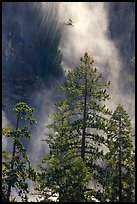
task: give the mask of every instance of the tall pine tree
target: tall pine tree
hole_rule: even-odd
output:
[[[129,116],[122,106],[118,104],[118,106],[114,112],[110,120],[110,127],[108,128],[108,132],[107,143],[108,151],[105,157],[106,157],[107,164],[107,168],[103,177],[104,179],[104,193],[105,197],[108,201],[119,202],[130,202],[135,201],[135,155],[132,139],[133,135],[131,126],[131,122]]]
[[[58,151],[62,156],[61,148],[65,146],[68,153],[72,148],[72,144],[69,146],[67,142],[63,142],[64,138],[70,139],[70,135],[72,135],[73,147],[74,151],[77,152],[77,156],[82,162],[86,168],[90,169],[90,173],[93,177],[94,172],[97,171],[98,165],[97,161],[102,159],[100,158],[103,157],[103,151],[100,147],[104,142],[105,131],[107,127],[108,120],[108,116],[110,112],[102,102],[110,98],[106,91],[110,82],[107,84],[102,82],[101,75],[97,73],[97,69],[93,67],[93,61],[86,52],[84,56],[80,61],[80,65],[73,71],[68,73],[67,79],[65,85],[62,89],[65,90],[66,102],[66,111],[68,107],[69,116],[67,116],[67,120],[69,121],[66,126],[68,130],[65,134],[60,135],[60,139],[63,143],[59,145],[55,145]],[[87,197],[92,200],[92,194],[94,197],[95,192],[93,187],[87,184],[85,189],[85,186],[80,184],[76,195],[80,194],[78,201],[86,201]],[[62,132],[62,127],[59,121],[53,121],[53,127],[56,123],[57,128]],[[51,150],[49,154],[54,155],[53,149],[49,146]],[[63,169],[60,171],[61,175],[65,173]],[[67,162],[69,163],[72,161],[66,157]],[[54,140],[58,143],[59,142],[58,138]],[[52,172],[52,167],[48,170]],[[56,131],[55,126],[52,130]],[[64,113],[61,113],[62,117],[64,116]],[[74,196],[74,192],[72,192],[72,196]],[[70,173],[72,170],[70,167]],[[54,181],[55,178],[52,177]],[[81,177],[83,180],[85,178]],[[58,166],[59,169],[59,163]],[[58,176],[58,174],[55,175]]]
[[[98,174],[98,168],[102,168],[100,166],[101,161],[103,158],[103,150],[105,142],[106,131],[109,117],[111,113],[106,107],[103,102],[111,97],[107,93],[107,89],[109,86],[110,82],[104,83],[102,78],[102,74],[98,74],[97,69],[93,65],[94,61],[89,57],[87,53],[85,53],[84,57],[80,59],[80,64],[73,72],[69,72],[64,88],[70,109],[71,109],[73,118],[73,125],[78,133],[81,143],[81,156],[86,166],[90,167],[91,171],[95,175]],[[94,189],[91,186],[96,185],[96,180],[94,175],[91,184],[90,189]],[[96,194],[93,195],[96,197]]]

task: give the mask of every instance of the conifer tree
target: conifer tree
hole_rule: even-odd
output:
[[[118,106],[114,112],[110,120],[110,127],[108,128],[108,132],[107,143],[108,151],[105,157],[107,162],[107,167],[103,176],[104,184],[104,193],[105,197],[108,201],[119,202],[130,202],[135,201],[135,155],[132,139],[133,135],[131,126],[131,122],[129,116],[122,106],[118,104]]]
[[[63,89],[65,90],[68,101],[69,106],[73,114],[73,124],[77,129],[79,133],[79,137],[81,138],[81,156],[84,162],[85,161],[89,160],[89,154],[91,154],[91,157],[96,154],[97,157],[100,156],[98,145],[102,144],[104,140],[103,134],[98,135],[98,130],[103,130],[104,132],[107,125],[107,117],[104,116],[112,113],[106,108],[105,104],[102,104],[102,101],[108,100],[110,98],[106,91],[109,86],[110,82],[109,80],[108,84],[102,82],[101,78],[102,74],[97,74],[97,69],[93,67],[94,60],[89,57],[86,52],[84,56],[80,61],[80,65],[73,71],[68,73],[68,76]]]
[[[111,113],[102,102],[110,98],[106,91],[109,86],[110,82],[107,84],[102,82],[101,75],[97,73],[97,69],[93,67],[93,61],[86,52],[84,56],[80,61],[80,65],[73,71],[69,72],[66,81],[65,86],[61,88],[65,91],[65,111],[60,114],[57,112],[56,116],[60,115],[60,120],[62,121],[61,117],[63,117],[66,113],[68,114],[66,118],[68,122],[65,126],[65,132],[62,133],[62,126],[57,118],[53,116],[53,122],[52,126],[54,137],[54,141],[56,145],[50,141],[49,145],[50,151],[50,156],[54,156],[54,150],[58,151],[58,154],[62,154],[61,150],[65,147],[67,152],[71,152],[75,153],[82,163],[89,173],[90,168],[90,180],[92,180],[91,177],[94,178],[93,174],[97,171],[98,165],[97,161],[103,159],[103,151],[100,147],[104,142],[104,136],[108,121],[108,117]],[[89,182],[87,182],[85,188],[85,184],[79,184],[78,190],[68,193],[73,197],[78,198],[77,202],[78,201],[92,201],[92,196],[96,195],[93,187],[89,186]],[[66,160],[70,165],[71,159],[64,154],[64,159],[61,163],[62,165],[66,165]],[[71,166],[67,165],[71,175],[73,171]],[[59,136],[60,139],[58,139],[58,135],[56,128],[63,134]],[[54,165],[47,170],[51,173],[54,168]],[[65,170],[63,168],[60,170],[60,174],[63,175]],[[67,141],[70,141],[70,136],[72,136],[70,146]],[[61,168],[60,162],[56,167]],[[55,182],[55,177],[52,175],[53,182]],[[59,173],[54,174],[60,178]],[[58,161],[58,157],[55,157],[54,160]],[[65,196],[62,193],[64,202]],[[72,181],[76,177],[72,176]],[[42,182],[39,187],[44,185]],[[64,189],[63,184],[61,189]],[[77,197],[76,197],[74,192],[76,192]],[[43,189],[43,194],[45,191],[43,187]],[[84,181],[83,177],[80,178]],[[61,108],[59,104],[58,108]],[[49,182],[47,186],[48,189]],[[67,179],[67,176],[64,177]],[[74,168],[76,168],[74,164]]]
[[[17,192],[20,197],[21,195],[22,201],[27,201],[28,185],[27,179],[29,178],[34,179],[35,175],[34,169],[31,166],[30,162],[28,158],[27,151],[23,145],[21,139],[26,137],[26,138],[30,139],[31,135],[30,133],[29,126],[25,124],[26,122],[32,124],[36,123],[35,119],[33,119],[33,116],[34,108],[30,108],[27,104],[23,102],[18,102],[20,103],[17,103],[14,109],[13,109],[16,114],[17,120],[15,130],[12,128],[3,128],[3,135],[5,135],[8,137],[10,137],[13,142],[13,149],[11,154],[9,151],[9,153],[4,150],[3,149],[2,176],[2,190],[3,202],[9,202],[11,201],[12,189],[13,187]]]
[[[85,166],[83,161],[82,161],[79,149],[80,149],[80,142],[77,131],[74,135],[73,128],[71,125],[71,110],[70,110],[66,99],[64,101],[57,104],[57,112],[49,117],[53,118],[53,123],[46,126],[52,131],[49,135],[48,139],[46,141],[49,145],[49,152],[44,158],[40,167],[41,172],[37,174],[37,181],[36,190],[38,190],[40,199],[44,202],[53,200],[53,197],[57,197],[57,201],[62,202],[77,202],[82,199],[81,196],[81,191],[80,187],[83,186],[83,189],[88,184],[90,177],[89,169]]]

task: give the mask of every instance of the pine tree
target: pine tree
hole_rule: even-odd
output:
[[[109,150],[106,155],[106,160],[108,165],[107,167],[106,174],[106,178],[104,174],[104,182],[105,180],[104,189],[104,193],[106,197],[107,200],[115,202],[130,202],[135,201],[135,160],[134,149],[133,144],[131,140],[133,135],[132,132],[131,124],[130,119],[127,113],[121,105],[118,105],[118,106],[114,112],[110,120],[110,126],[108,129],[107,145]]]
[[[54,147],[58,152],[62,154],[61,149],[66,147],[67,152],[71,151],[72,145],[70,145],[63,139],[66,138],[70,140],[71,134],[73,143],[74,152],[77,152],[77,158],[80,158],[81,164],[83,163],[88,172],[90,168],[90,174],[94,178],[93,174],[97,171],[99,165],[97,162],[103,158],[103,151],[101,145],[104,143],[105,131],[107,127],[108,117],[111,113],[102,102],[110,98],[106,91],[109,86],[110,82],[108,84],[101,82],[101,74],[97,74],[97,69],[93,67],[93,61],[86,52],[84,56],[80,61],[80,65],[73,71],[69,72],[65,84],[62,88],[65,92],[66,100],[66,110],[68,109],[67,123],[65,126],[67,129],[65,134],[60,135],[60,145],[57,145],[59,141],[57,136],[56,140],[55,138],[56,132],[56,128],[62,131],[62,126],[56,119],[53,123],[54,139],[57,143]],[[80,195],[77,201],[92,201],[92,196],[96,195],[94,188],[88,185],[89,184],[87,181],[86,186],[79,184],[79,187],[75,194]],[[70,163],[71,159],[70,161],[65,154],[64,160]],[[53,149],[50,145],[50,154],[54,155]],[[60,172],[61,175],[65,173],[63,168]],[[63,117],[66,112],[62,112],[61,116]],[[49,168],[50,173],[51,172],[53,167]],[[73,172],[70,166],[69,172]],[[57,166],[60,168],[60,162]],[[57,178],[60,175],[56,173]],[[75,195],[74,191],[71,196]],[[52,177],[54,182],[55,177]],[[85,178],[81,177],[83,180]],[[73,175],[72,180],[74,179]],[[57,127],[55,127],[55,123]]]
[[[49,145],[50,150],[48,154],[44,158],[40,167],[41,172],[37,174],[37,184],[36,188],[39,192],[40,197],[42,202],[52,201],[55,196],[58,202],[78,202],[81,198],[81,193],[80,188],[81,186],[85,187],[89,181],[90,177],[89,169],[85,166],[83,161],[82,161],[79,149],[80,147],[80,141],[77,135],[79,133],[74,134],[73,129],[71,125],[71,110],[70,110],[66,100],[57,104],[57,112],[49,117],[53,118],[53,122],[46,127],[52,131],[46,141]]]
[[[22,102],[18,102],[20,103],[17,103],[14,109],[13,109],[16,114],[17,118],[17,122],[16,125],[15,130],[12,128],[3,128],[3,135],[5,135],[8,137],[12,138],[13,142],[13,149],[11,154],[9,151],[9,153],[4,150],[3,153],[3,160],[2,164],[3,169],[2,174],[2,186],[3,202],[10,202],[11,200],[12,188],[16,189],[16,190],[21,197],[23,201],[27,201],[28,186],[27,179],[29,178],[33,179],[35,175],[34,169],[31,167],[30,162],[28,158],[27,151],[23,145],[21,140],[22,136],[23,138],[25,137],[30,139],[31,135],[30,133],[29,126],[25,125],[25,122],[32,124],[36,123],[37,122],[33,119],[33,115],[34,109],[29,107],[26,103]],[[22,125],[23,123],[23,127],[21,127]]]
[[[107,127],[109,117],[111,113],[102,102],[110,98],[107,92],[107,88],[109,87],[110,81],[107,84],[103,83],[102,74],[97,74],[97,69],[93,67],[94,60],[89,57],[87,53],[85,53],[84,57],[80,59],[80,64],[73,72],[69,72],[65,85],[64,89],[66,92],[66,97],[68,98],[68,102],[69,106],[73,113],[73,125],[75,126],[75,130],[78,131],[81,142],[81,156],[85,164],[90,168],[92,173],[94,172],[93,178],[91,182],[92,186],[97,184],[96,176],[98,173],[98,169],[100,169],[101,160],[103,160],[103,150],[105,143],[105,138],[106,134],[105,134]],[[89,191],[94,188],[90,186]],[[92,195],[94,190],[91,190],[91,196]],[[97,192],[94,195],[96,198]]]
[[[97,130],[105,130],[107,123],[107,118],[104,117],[104,115],[112,113],[105,107],[107,106],[103,105],[102,105],[101,101],[104,101],[109,99],[110,98],[108,94],[107,95],[106,90],[109,86],[110,82],[107,84],[101,82],[101,78],[102,74],[99,75],[97,72],[97,69],[93,67],[93,64],[94,60],[93,60],[89,57],[87,53],[85,53],[84,58],[81,58],[80,62],[80,66],[75,70],[73,72],[69,72],[68,75],[65,85],[64,90],[66,91],[66,95],[68,99],[68,103],[73,113],[73,117],[75,126],[78,126],[79,133],[79,137],[81,137],[81,156],[83,160],[87,160],[85,158],[86,154],[88,151],[88,149],[93,149],[93,153],[98,153],[98,149],[96,145],[94,147],[89,145],[91,140],[92,140],[92,144],[95,143],[102,144],[103,140],[104,139],[102,135],[94,134],[94,128],[97,133]],[[89,141],[85,141],[88,140],[89,138]]]

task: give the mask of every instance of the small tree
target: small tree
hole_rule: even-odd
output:
[[[107,145],[109,150],[106,155],[107,164],[106,175],[106,180],[105,178],[105,174],[104,177],[104,193],[109,201],[118,202],[130,202],[135,201],[135,161],[134,148],[131,139],[133,135],[132,132],[131,123],[128,115],[121,105],[118,105],[111,118],[110,122],[110,126],[108,129]]]
[[[5,150],[4,152],[3,150],[3,166],[2,179],[3,197],[3,201],[6,202],[10,202],[11,192],[12,188],[15,188],[18,193],[19,197],[20,195],[23,201],[27,201],[28,185],[27,180],[28,178],[32,178],[33,180],[34,174],[35,176],[34,171],[31,167],[30,162],[27,155],[27,151],[24,147],[20,139],[25,137],[30,139],[31,135],[29,129],[29,127],[25,125],[26,121],[32,125],[32,124],[36,123],[32,116],[33,116],[34,108],[30,108],[27,104],[23,102],[18,102],[20,103],[17,103],[14,109],[13,109],[16,114],[17,118],[17,122],[16,125],[15,130],[11,129],[7,129],[3,128],[3,134],[13,139],[13,147],[12,154],[8,156],[8,155]],[[22,128],[19,127],[22,120],[23,121],[24,125]]]

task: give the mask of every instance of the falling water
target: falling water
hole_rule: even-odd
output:
[[[8,44],[8,35],[10,26],[9,23],[11,18],[14,24],[16,21],[18,30],[17,32],[20,37],[20,42],[23,46],[32,44],[33,42],[34,47],[32,52],[33,54],[27,62],[26,66],[21,65],[20,68],[25,70],[32,78],[34,73],[37,75],[41,74],[46,76],[44,86],[42,89],[35,91],[32,95],[32,99],[39,108],[37,115],[39,122],[39,124],[33,133],[32,142],[29,151],[30,157],[34,165],[42,159],[44,153],[48,151],[48,147],[45,148],[45,144],[41,141],[45,136],[46,131],[45,126],[49,121],[48,116],[51,112],[54,112],[54,104],[56,99],[55,95],[57,94],[56,83],[60,83],[62,79],[68,70],[74,70],[79,63],[80,58],[87,52],[90,56],[94,58],[95,63],[94,66],[105,76],[105,80],[110,80],[111,82],[109,93],[110,93],[111,99],[107,104],[110,109],[113,111],[120,102],[131,116],[133,128],[135,125],[134,115],[135,107],[135,97],[134,90],[130,89],[130,94],[126,93],[122,88],[127,82],[121,73],[127,72],[122,62],[120,53],[116,42],[111,38],[109,5],[108,2],[51,2],[41,2],[29,3],[29,4],[21,2],[20,3],[11,2],[11,5],[15,4],[15,12],[10,10],[8,6],[9,11],[5,15],[3,21],[3,27],[4,27],[2,36],[3,54]],[[48,70],[49,65],[45,63],[46,56],[51,57],[50,62],[52,62],[55,43],[58,51],[62,53],[62,67],[66,72],[62,72],[62,78],[57,76],[58,82],[54,78],[50,77],[57,74],[54,74],[56,70]],[[3,69],[10,73],[14,68],[16,73],[18,69],[17,62],[19,56],[16,50],[20,50],[15,43],[14,48],[15,52],[13,57],[9,56],[9,61],[5,62],[3,57]],[[73,26],[67,26],[66,23],[70,18],[73,22]],[[33,14],[35,17],[34,21],[29,19],[33,18]],[[52,79],[49,84],[48,77]],[[36,23],[36,15],[39,20]],[[3,120],[4,122],[6,117],[4,114]],[[33,71],[29,69],[32,65]],[[54,55],[54,60],[58,57]],[[13,14],[10,17],[10,11]],[[11,60],[12,66],[9,65]],[[6,3],[4,8],[6,11]],[[47,86],[47,83],[52,86]],[[33,22],[32,24],[28,22]]]

